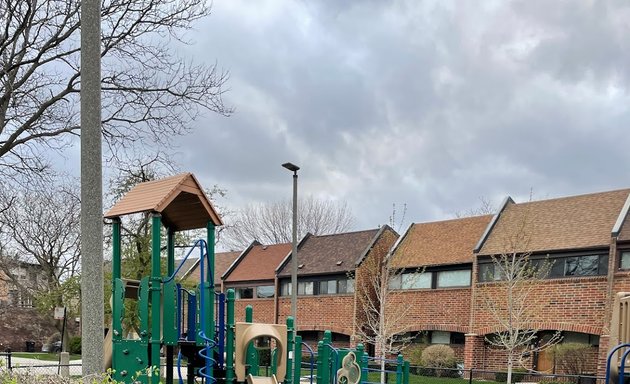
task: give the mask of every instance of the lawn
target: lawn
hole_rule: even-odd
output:
[[[425,376],[410,374],[409,379],[409,384],[468,384],[470,383],[468,379]],[[380,383],[380,372],[370,372],[368,375],[368,381],[371,383]],[[387,378],[387,384],[396,384],[396,376],[394,373],[390,373]],[[473,380],[472,384],[498,384],[492,381],[481,380]],[[302,369],[301,376],[305,377],[310,375],[310,370]],[[312,373],[315,377],[316,372]],[[314,378],[313,382],[315,382]]]
[[[59,361],[59,355],[55,353],[35,352],[36,353],[22,352],[12,352],[11,355],[13,357],[34,359],[44,361]],[[71,354],[70,356],[70,360],[77,360],[81,359],[81,355]]]

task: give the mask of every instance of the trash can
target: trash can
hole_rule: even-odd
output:
[[[25,342],[26,346],[26,352],[35,352],[35,342],[33,341],[27,341]]]

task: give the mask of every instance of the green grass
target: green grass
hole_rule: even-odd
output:
[[[469,384],[469,380],[461,378],[452,378],[442,377],[424,376],[410,374],[409,379],[409,384]],[[368,375],[368,381],[378,383],[380,380],[380,372],[370,372]],[[396,375],[391,372],[388,376],[388,384],[396,384]],[[495,384],[494,382],[488,381],[483,381],[473,380],[472,382],[475,384]]]
[[[409,384],[469,384],[469,380],[461,378],[451,378],[441,377],[423,376],[410,374],[409,380]],[[368,375],[368,381],[375,383],[380,382],[380,372],[370,372]],[[396,384],[396,375],[392,373],[388,374],[388,384]],[[496,382],[481,380],[473,380],[473,384],[498,384]],[[301,376],[304,377],[310,375],[310,369],[301,369]],[[316,375],[316,371],[315,369],[314,375]]]
[[[35,352],[36,353],[22,352],[12,352],[11,355],[12,357],[25,358],[35,359],[43,361],[59,361],[59,355],[55,353]],[[77,360],[81,359],[81,355],[71,354],[70,356],[70,360]]]

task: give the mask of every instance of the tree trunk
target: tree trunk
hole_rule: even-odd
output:
[[[512,383],[512,373],[513,361],[511,353],[508,357],[507,376],[507,383],[510,384]]]
[[[380,371],[381,369],[380,378],[380,382],[381,384],[385,384],[386,375],[385,374],[385,357],[383,353],[381,355],[381,359],[380,366],[381,364]]]

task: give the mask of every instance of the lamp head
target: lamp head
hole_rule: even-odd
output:
[[[282,164],[282,168],[283,167],[291,171],[296,172],[300,169],[297,165],[296,165],[292,163],[289,162]]]

